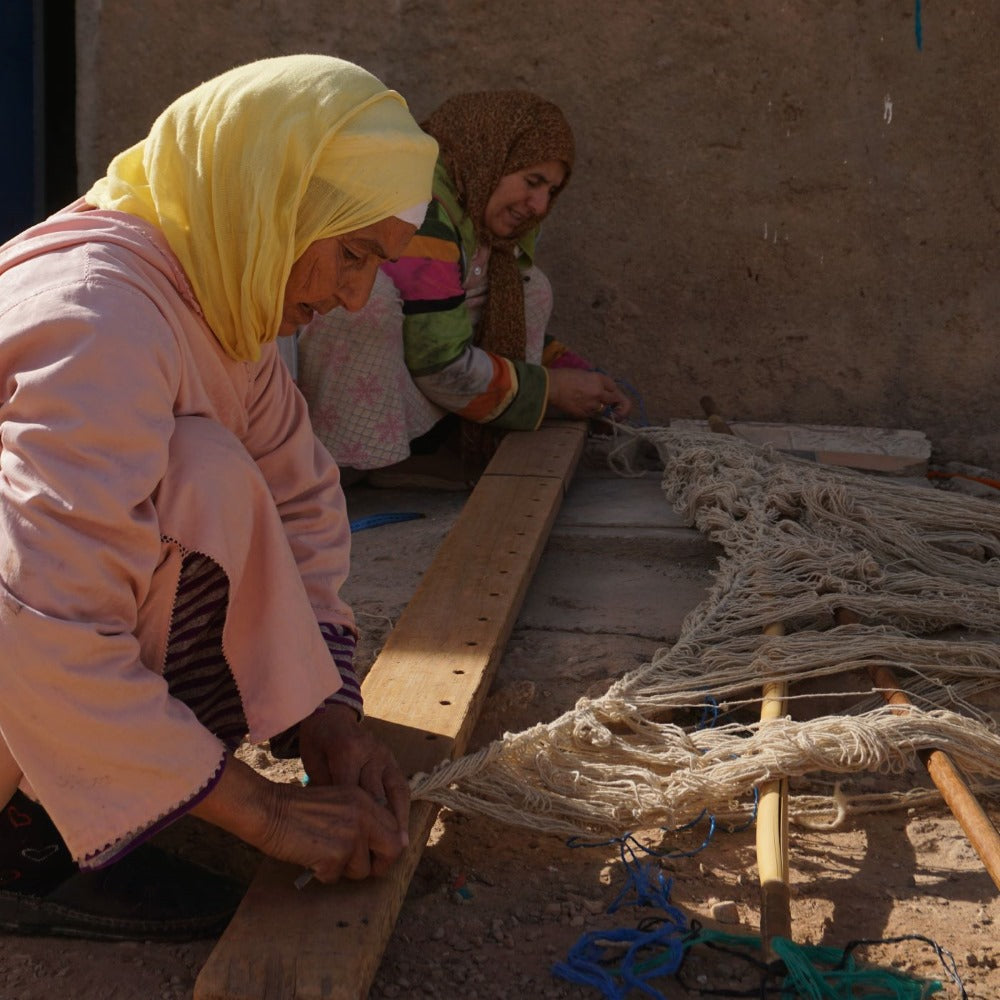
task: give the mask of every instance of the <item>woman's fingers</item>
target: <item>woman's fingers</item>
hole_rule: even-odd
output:
[[[408,829],[410,805],[410,791],[409,784],[400,768],[394,764],[386,770],[383,784],[388,802],[388,806],[398,825],[404,846],[409,843]]]
[[[552,406],[571,417],[580,418],[591,418],[604,415],[609,407],[619,417],[626,416],[631,409],[631,403],[611,378],[601,373],[584,371],[576,369],[555,369],[550,372],[550,391],[549,400]]]
[[[387,808],[395,819],[400,829],[404,846],[409,842],[407,830],[409,818],[410,794],[409,785],[403,773],[390,753],[386,752],[367,762],[360,772],[359,784],[380,805]]]
[[[366,878],[369,874],[384,875],[401,853],[402,845],[399,827],[391,813],[383,806],[373,801],[368,813],[369,825],[365,835],[359,836],[357,845],[343,874],[349,878],[355,879]]]
[[[304,790],[309,799],[304,810],[290,810],[283,844],[275,851],[275,855],[308,866],[320,881],[330,883],[342,878],[362,879],[371,874],[385,874],[404,848],[399,827],[392,813],[359,788]],[[306,853],[299,857],[296,844]]]

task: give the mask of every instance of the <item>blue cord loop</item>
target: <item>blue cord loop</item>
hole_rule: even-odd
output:
[[[350,529],[351,533],[391,523],[401,522],[416,519],[424,518],[425,514],[417,512],[392,512],[366,516],[350,522]]]
[[[555,963],[552,973],[571,982],[594,987],[610,1000],[624,1000],[634,988],[657,1000],[663,1000],[663,995],[647,982],[652,978],[676,973],[684,957],[685,943],[689,931],[686,916],[669,902],[671,883],[658,871],[653,875],[649,864],[638,863],[630,866],[630,884],[607,910],[614,913],[625,893],[632,887],[637,894],[633,905],[658,907],[661,913],[653,929],[637,928],[622,928],[585,933],[570,951],[565,962]],[[655,958],[639,964],[637,958],[651,950],[655,951]],[[623,955],[620,949],[621,945],[627,946]]]

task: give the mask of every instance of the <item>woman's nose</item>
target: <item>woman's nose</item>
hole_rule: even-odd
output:
[[[370,296],[378,270],[378,264],[373,264],[361,273],[353,276],[339,288],[339,296],[345,309],[352,312],[360,310],[367,302]]]
[[[550,198],[550,193],[546,190],[537,190],[530,193],[529,200],[529,204],[534,215],[540,216],[545,214],[547,210]]]

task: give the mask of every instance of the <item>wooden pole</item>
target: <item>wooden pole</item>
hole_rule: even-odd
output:
[[[920,752],[920,756],[929,775],[983,863],[994,883],[1000,890],[1000,834],[973,794],[964,778],[947,753],[940,750],[932,749]],[[868,674],[887,702],[897,714],[906,714],[914,705],[899,687],[893,671],[884,665],[869,667]],[[835,616],[837,625],[857,624],[860,620],[856,614],[846,609],[838,609]]]
[[[760,898],[762,950],[767,961],[775,959],[771,946],[773,937],[791,938],[791,925],[789,875],[788,784],[787,778],[766,781],[760,785],[756,824],[756,851],[761,894]],[[788,684],[782,681],[764,684],[760,717],[762,725],[784,715]],[[734,432],[719,412],[717,405],[711,396],[705,394],[700,401],[711,431],[736,436]],[[764,635],[780,636],[785,634],[784,625],[776,623],[765,628]]]
[[[787,777],[763,782],[760,787],[756,824],[756,849],[759,879],[761,890],[761,943],[766,960],[770,961],[776,958],[771,948],[771,940],[775,937],[791,938],[791,926],[788,851],[788,784]],[[764,684],[760,717],[762,726],[767,722],[781,717],[784,713],[788,686],[783,680]],[[765,627],[764,635],[780,636],[785,634],[784,627],[779,623]]]
[[[706,395],[700,398],[700,404],[707,417],[710,430],[717,433],[722,433],[735,436],[735,433],[721,415],[714,400],[710,396]]]

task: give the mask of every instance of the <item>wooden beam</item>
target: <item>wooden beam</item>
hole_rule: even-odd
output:
[[[461,512],[362,684],[368,724],[392,749],[408,773],[428,770],[444,759],[463,754],[567,487],[583,451],[586,425],[559,421],[534,432],[508,434]],[[427,802],[416,802],[411,811],[410,846],[387,877],[327,886],[312,882],[299,892],[293,885],[298,869],[266,858],[241,905],[196,980],[194,998],[198,1000],[353,1000],[367,996],[438,810]]]

